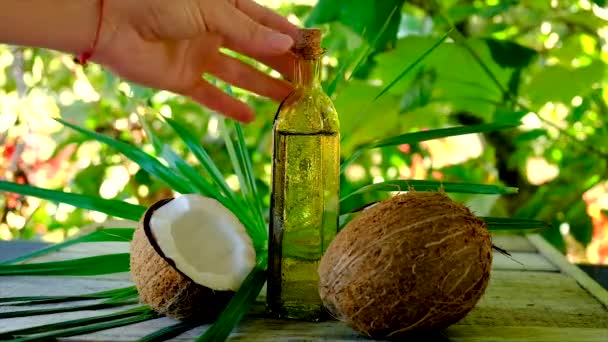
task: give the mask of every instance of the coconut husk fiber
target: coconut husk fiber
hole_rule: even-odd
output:
[[[331,243],[321,261],[319,268],[320,283],[319,288],[320,295],[326,307],[333,315],[364,335],[384,338],[443,329],[457,322],[466,316],[482,296],[489,281],[492,258],[492,245],[490,236],[484,221],[477,217],[466,207],[454,201],[442,192],[423,192],[411,191],[393,197],[367,209],[347,224]]]
[[[149,220],[154,211],[171,199],[159,201],[150,207],[137,225],[130,248],[130,269],[133,280],[137,288],[141,302],[148,305],[157,312],[178,320],[205,323],[215,320],[235,293],[231,291],[216,291],[194,282],[176,268],[174,262],[163,255],[149,228]]]

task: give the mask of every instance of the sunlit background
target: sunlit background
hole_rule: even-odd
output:
[[[430,141],[414,146],[372,150],[345,171],[345,180],[352,188],[389,179],[430,179],[503,184],[522,188],[518,198],[485,200],[472,196],[461,198],[481,214],[512,215],[553,221],[555,228],[542,234],[576,263],[608,264],[608,118],[608,81],[605,65],[608,60],[608,12],[603,1],[522,1],[520,5],[507,1],[489,0],[485,1],[442,1],[440,11],[422,1],[409,1],[403,5],[393,39],[388,39],[361,71],[348,70],[352,57],[367,40],[356,22],[367,20],[370,14],[382,23],[387,16],[376,7],[377,13],[362,14],[359,7],[315,17],[325,34],[324,86],[344,67],[348,68],[332,97],[341,116],[344,158],[358,144],[387,135],[464,124],[485,122],[507,116],[519,116],[523,124],[516,133],[462,136]],[[190,122],[218,165],[230,165],[224,154],[219,123],[213,114],[174,94],[146,89],[122,81],[94,64],[84,70],[72,62],[72,57],[52,51],[0,45],[0,179],[148,205],[171,194],[170,190],[120,154],[64,128],[51,118],[59,117],[138,146],[150,154],[156,153],[145,130],[153,130],[187,158],[195,161],[159,121],[148,119],[156,112]],[[7,193],[0,200],[0,239],[39,239],[53,243],[78,233],[84,226],[109,219],[103,214]],[[246,131],[261,188],[267,195],[270,176],[270,127],[277,104],[237,89],[235,94],[255,106],[258,118]],[[370,106],[364,105],[445,31],[441,14],[455,21],[471,47],[513,97],[506,99],[478,62],[451,38],[397,84],[386,97]],[[314,14],[315,1],[259,0],[301,26]],[[237,177],[226,167],[226,180],[237,190]]]

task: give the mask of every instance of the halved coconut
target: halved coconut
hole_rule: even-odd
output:
[[[139,223],[132,240],[130,264],[132,276],[138,290],[141,301],[160,313],[180,320],[206,322],[213,320],[222,311],[254,266],[256,257],[252,241],[244,227],[235,215],[215,199],[193,194],[188,194],[172,199],[164,199],[151,206],[146,212]]]

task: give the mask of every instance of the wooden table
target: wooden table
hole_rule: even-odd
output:
[[[445,341],[589,341],[608,342],[608,292],[578,268],[568,263],[563,256],[538,236],[499,236],[494,236],[494,243],[512,253],[514,261],[497,252],[494,256],[493,269],[490,284],[484,296],[473,311],[463,320],[444,331]],[[346,341],[367,340],[340,322],[308,323],[267,319],[256,316],[247,316],[229,338],[235,341]],[[132,285],[128,273],[89,277],[0,277],[0,296],[51,295],[81,294]],[[71,341],[133,341],[160,328],[174,324],[174,320],[165,317],[123,327],[65,339]],[[0,332],[65,320],[99,315],[126,309],[121,308],[76,312],[0,320]],[[66,259],[93,255],[128,251],[128,243],[87,243],[69,247],[63,250],[31,261],[36,262]],[[172,341],[191,341],[200,335],[207,325],[192,329]],[[12,307],[0,306],[0,311],[16,310]],[[258,299],[261,308],[264,299],[262,294]]]

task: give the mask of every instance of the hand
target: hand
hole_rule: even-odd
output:
[[[218,50],[223,47],[251,57],[287,76],[292,72],[293,58],[288,53],[298,28],[279,15],[251,0],[106,0],[100,39],[92,60],[104,65],[113,72],[131,81],[154,88],[167,90],[189,97],[203,105],[228,117],[245,122],[251,121],[255,116],[252,109],[244,103],[230,96],[201,78],[206,73],[233,85],[278,101],[282,100],[292,90],[289,83],[272,77]]]

